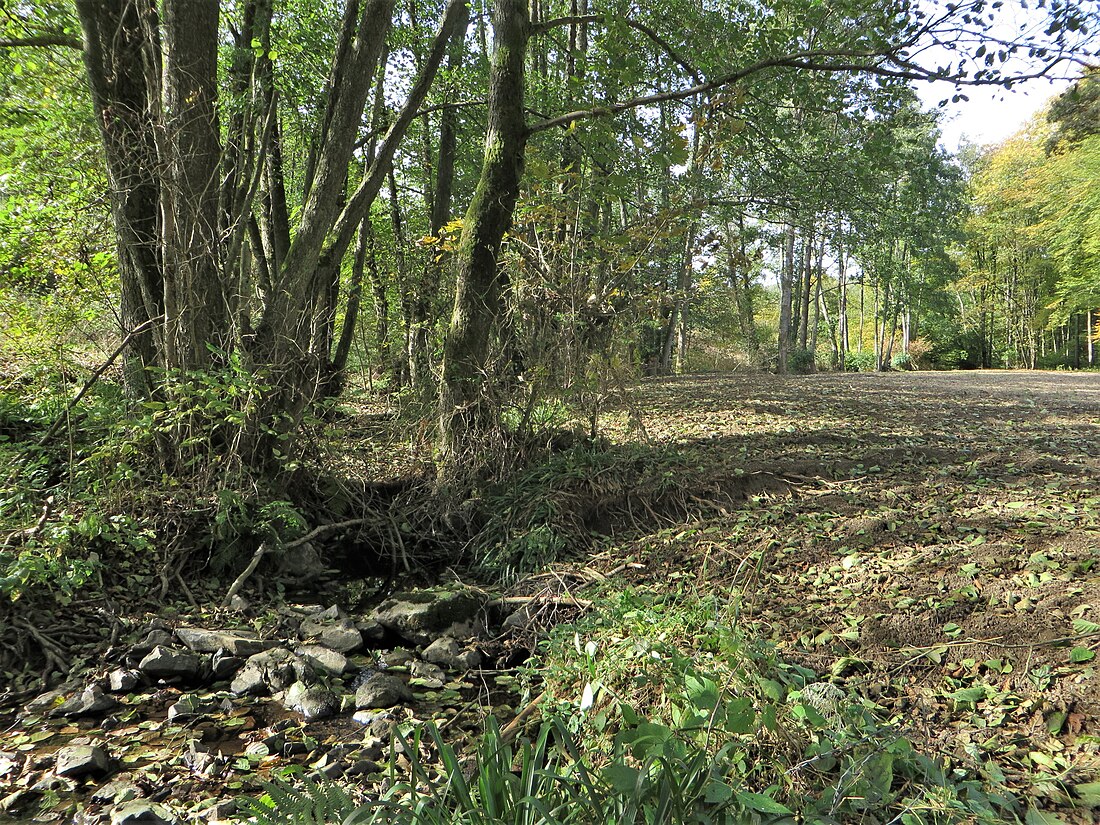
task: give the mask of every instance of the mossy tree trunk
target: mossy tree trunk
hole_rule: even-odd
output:
[[[488,391],[492,382],[491,343],[502,316],[507,279],[498,261],[504,235],[510,227],[523,173],[527,128],[524,113],[525,61],[531,30],[526,0],[496,0],[492,14],[494,34],[485,153],[479,182],[467,212],[456,252],[456,290],[454,308],[444,347],[440,423],[441,472],[444,476],[454,472],[460,458],[466,459],[484,446],[482,437],[492,429],[498,416],[497,401]]]

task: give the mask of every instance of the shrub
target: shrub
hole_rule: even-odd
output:
[[[809,350],[799,349],[790,353],[788,360],[788,367],[789,371],[797,374],[808,374],[813,372],[815,368],[815,357],[813,351]]]
[[[897,371],[907,371],[915,369],[912,357],[909,353],[897,353],[891,357],[890,364],[891,369]]]
[[[854,352],[850,351],[845,354],[844,371],[849,372],[871,372],[875,370],[875,357],[873,352],[867,351]]]

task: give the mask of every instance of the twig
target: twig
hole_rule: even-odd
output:
[[[164,316],[159,316],[147,320],[129,332],[107,359],[96,369],[63,411],[54,421],[50,427],[37,443],[38,448],[44,447],[54,436],[72,411],[103,374],[109,368],[136,337],[145,332]]]
[[[315,528],[299,538],[281,545],[280,551],[292,549],[302,545],[310,541],[318,536],[331,531],[356,526],[361,526],[369,522],[369,519],[363,518],[349,520],[322,525]]]
[[[578,598],[570,594],[560,597],[556,597],[544,595],[499,597],[490,601],[487,606],[491,607],[516,605],[522,606],[534,603],[543,603],[552,605],[575,606],[584,609],[590,609],[594,603],[590,600]]]
[[[539,705],[548,694],[544,691],[528,703],[523,709],[501,732],[501,738],[503,742],[507,743],[515,738],[524,722],[537,710]]]
[[[261,542],[254,553],[249,563],[232,584],[223,600],[223,605],[227,607],[247,580],[255,570],[263,556],[267,554],[270,550],[269,546],[267,542]]]

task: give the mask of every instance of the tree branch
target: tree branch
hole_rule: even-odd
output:
[[[14,48],[31,47],[35,48],[64,47],[82,51],[84,43],[78,38],[61,34],[44,34],[17,38],[0,38],[0,48]]]

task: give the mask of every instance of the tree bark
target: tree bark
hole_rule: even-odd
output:
[[[788,371],[792,330],[794,265],[795,249],[795,230],[792,218],[786,229],[784,243],[783,257],[780,276],[780,309],[778,339],[777,373],[784,376]]]
[[[474,447],[495,420],[495,401],[486,392],[491,371],[490,346],[492,333],[501,318],[506,280],[497,263],[503,238],[511,223],[523,172],[527,130],[524,114],[525,64],[530,27],[526,0],[495,0],[492,16],[494,33],[484,160],[480,178],[466,217],[456,253],[457,276],[455,301],[451,324],[445,340],[440,420],[441,475],[454,475],[460,454]]]
[[[154,108],[159,92],[160,65],[159,27],[155,0],[78,0],[76,5],[84,37],[83,54],[91,95],[104,146],[112,214],[115,227],[120,281],[120,322],[124,330],[147,329],[132,340],[123,357],[124,380],[128,394],[137,398],[149,396],[155,383],[148,368],[166,366],[158,353],[157,327],[148,323],[164,315],[164,296],[159,235],[160,176],[158,168]]]
[[[165,66],[165,124],[170,152],[162,195],[165,220],[164,243],[165,310],[168,328],[166,336],[168,366],[186,369],[201,369],[220,361],[232,341],[232,306],[222,278],[221,216],[219,210],[221,151],[217,110],[219,0],[166,0],[163,5],[166,55]]]

